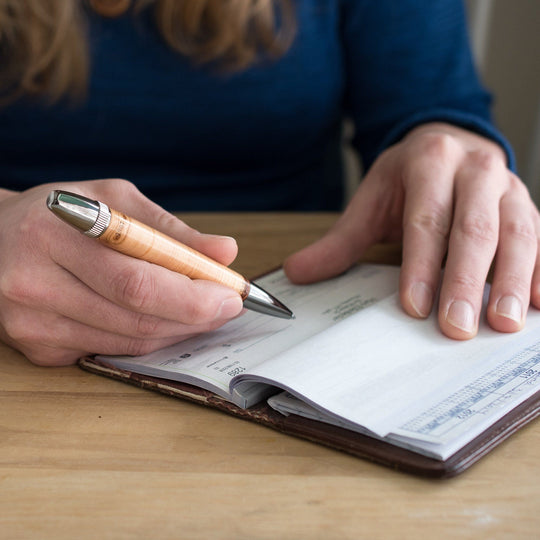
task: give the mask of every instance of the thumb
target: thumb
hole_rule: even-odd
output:
[[[376,221],[380,221],[379,206],[376,202],[377,198],[368,185],[362,184],[341,217],[324,236],[312,244],[287,258],[284,264],[285,273],[292,282],[300,284],[310,283],[330,278],[340,274],[357,262],[367,249],[381,238],[380,229]],[[378,220],[375,217],[379,214]]]
[[[362,249],[358,252],[352,248],[348,239],[341,234],[340,230],[336,227],[331,229],[328,233],[319,240],[287,258],[284,263],[284,270],[289,279],[295,284],[310,283],[330,278],[343,272],[351,266],[362,255]]]

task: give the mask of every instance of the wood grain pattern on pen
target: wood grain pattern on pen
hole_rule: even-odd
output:
[[[47,206],[55,215],[84,234],[123,254],[158,265],[186,276],[192,279],[208,280],[221,284],[237,292],[242,297],[244,308],[280,318],[289,319],[294,318],[293,312],[273,296],[260,287],[246,280],[242,275],[176,240],[116,210],[110,209],[107,204],[73,193],[61,190],[52,190],[47,199]]]
[[[156,264],[194,279],[203,279],[213,281],[233,289],[245,300],[249,292],[250,284],[243,276],[231,269],[209,258],[193,249],[118,211],[110,209],[111,220],[109,225],[99,238],[101,242],[118,251],[130,256]]]

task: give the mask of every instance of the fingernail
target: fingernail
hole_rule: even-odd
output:
[[[499,315],[517,322],[520,323],[522,322],[522,304],[516,297],[509,295],[510,296],[505,296],[499,299],[496,306],[496,313]]]
[[[236,243],[236,239],[233,237],[225,235],[221,235],[206,233],[200,233],[203,235],[208,238],[212,238],[215,239],[232,241]]]
[[[447,322],[456,327],[468,333],[475,331],[475,314],[472,306],[468,301],[457,300],[452,303],[449,308],[446,317]]]
[[[417,282],[412,286],[410,294],[410,301],[418,316],[423,317],[427,317],[432,309],[433,299],[433,294],[431,288],[427,286],[424,282]]]
[[[215,319],[230,319],[236,316],[240,313],[243,308],[243,304],[242,300],[240,296],[236,296],[225,299],[222,303],[219,308],[217,313]]]

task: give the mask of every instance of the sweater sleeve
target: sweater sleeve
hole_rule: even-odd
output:
[[[414,127],[427,122],[442,121],[463,127],[494,140],[502,146],[506,153],[509,167],[515,169],[514,155],[510,145],[493,124],[490,110],[491,96],[480,83],[471,54],[464,6],[462,0],[344,0],[342,14],[347,82],[346,100],[347,114],[352,118],[355,128],[353,143],[360,153],[365,170],[369,168],[378,154],[401,138]]]

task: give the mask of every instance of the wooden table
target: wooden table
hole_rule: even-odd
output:
[[[540,423],[536,422],[522,430],[463,475],[450,480],[436,481],[412,477],[212,411],[84,372],[78,368],[38,368],[14,351],[6,347],[0,348],[0,539],[142,538],[146,539],[243,538],[249,539],[356,538],[540,538]],[[328,214],[294,215],[213,215],[185,215],[186,221],[204,231],[234,235],[239,240],[240,254],[234,267],[250,276],[280,264],[285,256],[320,235],[336,218]]]

